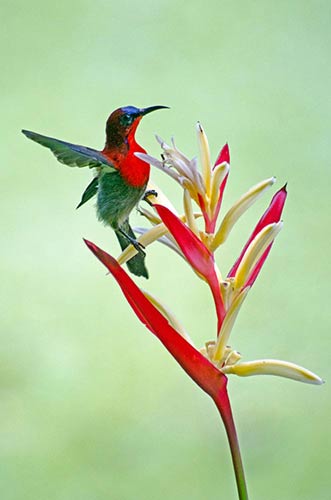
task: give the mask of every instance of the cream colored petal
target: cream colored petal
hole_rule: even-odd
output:
[[[174,213],[178,215],[176,210],[170,201],[161,190],[158,186],[151,181],[150,180],[147,187],[145,193],[149,191],[156,191],[157,195],[150,194],[148,197],[148,201],[153,204],[158,204],[162,205],[166,207]],[[139,203],[137,210],[139,213],[145,217],[154,225],[161,223],[161,220],[158,215],[156,211],[152,212],[152,211],[146,208],[147,203]]]
[[[155,134],[155,137],[157,141],[160,145],[163,149],[163,144],[165,144],[165,142],[159,135]]]
[[[144,290],[141,290],[145,296],[166,318],[169,322],[172,327],[179,333],[192,345],[194,345],[191,339],[183,326],[172,312],[150,293]]]
[[[175,241],[169,234],[164,235],[157,239],[158,242],[163,244],[167,246],[169,248],[174,251],[183,258],[185,259],[184,255]],[[134,227],[133,229],[135,234],[141,235],[146,233],[150,230],[149,229],[140,227]]]
[[[256,375],[271,375],[283,377],[310,384],[321,385],[324,381],[314,373],[300,366],[289,362],[271,359],[263,359],[261,360],[251,361],[223,367],[222,371],[227,374],[233,374],[244,377]]]
[[[166,207],[171,211],[177,215],[178,215],[178,213],[174,206],[169,199],[160,188],[159,186],[158,186],[150,180],[148,183],[147,190],[152,190],[156,192],[158,194],[152,198],[151,199],[152,203],[158,204]]]
[[[195,233],[198,237],[199,235],[199,229],[197,225],[196,220],[194,216],[191,197],[188,190],[184,188],[184,198],[183,202],[185,214],[186,216],[187,224],[194,234]]]
[[[149,164],[154,166],[158,168],[162,168],[163,166],[163,162],[160,160],[148,154],[140,152],[138,152],[134,153],[135,156]]]
[[[273,185],[275,181],[274,176],[258,184],[253,187],[240,198],[232,207],[227,213],[223,219],[221,224],[215,235],[213,245],[213,251],[226,240],[231,230],[237,221],[254,202],[268,189]]]
[[[140,215],[141,215],[148,219],[151,224],[154,225],[161,223],[161,219],[153,212],[150,210],[149,210],[144,206],[139,206],[137,209]]]
[[[219,197],[219,193],[220,187],[224,179],[228,173],[230,167],[228,163],[224,162],[217,165],[213,171],[212,175],[211,186],[211,191],[210,202],[211,212],[213,213],[217,205]]]
[[[226,315],[222,325],[216,345],[213,360],[216,363],[222,360],[231,332],[240,309],[249,291],[249,287],[247,287],[233,300],[231,305]]]
[[[179,176],[177,172],[170,168],[161,161],[151,156],[144,153],[138,153],[138,152],[134,154],[139,158],[152,165],[168,175],[178,182]]]
[[[181,159],[187,166],[188,167],[190,166],[190,162],[191,162],[189,158],[180,151],[177,147],[175,143],[174,137],[171,138],[171,144],[172,142],[173,149],[177,157]]]
[[[145,233],[140,236],[137,240],[143,247],[146,247],[161,237],[168,232],[167,227],[162,223],[155,226]],[[139,252],[132,246],[134,245],[129,245],[120,255],[117,260],[121,266],[130,259]]]
[[[207,137],[201,124],[198,122],[196,127],[199,145],[203,176],[204,182],[206,189],[207,196],[210,196],[211,178],[211,170],[210,151]]]
[[[178,158],[174,155],[170,155],[167,160],[173,168],[175,168],[180,176],[183,176],[193,181],[193,174],[190,168],[190,165],[186,163],[179,158]]]
[[[204,198],[206,195],[206,188],[203,177],[198,169],[198,165],[197,158],[193,158],[190,163],[190,168],[192,172],[193,181],[196,187],[197,192],[199,192]]]
[[[191,197],[198,205],[198,198],[197,194],[196,187],[192,181],[184,177],[181,177],[180,179],[180,183],[182,187],[189,191]]]
[[[247,248],[234,277],[234,286],[238,291],[244,285],[253,270],[255,265],[266,249],[273,241],[282,228],[283,224],[281,221],[277,223],[273,223],[266,226],[258,233]]]
[[[168,233],[168,228],[162,223],[155,226],[140,236],[137,240],[143,247],[146,247],[163,236]],[[120,255],[117,260],[120,266],[129,260],[139,252],[130,244]],[[194,213],[194,217],[197,218],[201,217],[201,213]],[[180,218],[184,222],[186,222],[186,218],[184,214]]]
[[[233,278],[228,278],[225,280],[220,282],[220,289],[225,309],[228,310],[230,307],[231,303],[233,299],[234,290],[233,283]]]

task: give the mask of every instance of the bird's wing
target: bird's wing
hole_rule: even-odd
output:
[[[26,130],[22,130],[23,134],[30,139],[40,144],[45,147],[49,148],[60,162],[71,167],[80,167],[78,168],[87,167],[92,168],[99,167],[103,168],[107,167],[107,172],[116,171],[115,167],[99,151],[83,146],[73,144]]]
[[[80,207],[84,204],[95,195],[97,194],[98,186],[98,177],[94,177],[93,179],[87,187],[82,195],[80,203],[78,204],[76,208],[78,209]]]

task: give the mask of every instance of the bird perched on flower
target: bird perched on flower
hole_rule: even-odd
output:
[[[97,194],[97,213],[100,220],[113,228],[123,251],[131,243],[139,252],[127,262],[128,268],[134,275],[148,277],[148,272],[145,265],[145,253],[142,247],[137,241],[134,233],[129,223],[129,216],[132,210],[144,196],[149,178],[150,167],[146,162],[135,156],[136,152],[147,153],[135,140],[135,133],[139,123],[143,116],[156,110],[166,108],[166,106],[153,106],[145,108],[137,108],[133,106],[125,106],[117,109],[111,113],[106,124],[106,141],[103,150],[99,151],[91,148],[70,143],[22,129],[23,134],[30,139],[50,149],[60,162],[71,167],[87,167],[95,169],[95,176],[84,192],[77,208],[81,206]]]

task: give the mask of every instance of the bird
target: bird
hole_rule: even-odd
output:
[[[138,144],[135,139],[135,134],[142,117],[154,111],[162,109],[169,109],[168,106],[157,105],[144,108],[139,108],[130,105],[118,108],[111,113],[106,122],[106,139],[104,147],[101,151],[87,147],[70,143],[23,129],[22,133],[28,138],[51,150],[59,162],[71,167],[88,167],[94,170],[94,177],[85,190],[77,207],[80,207],[96,195],[97,199],[96,207],[99,220],[114,230],[122,251],[130,245],[134,246],[137,252],[127,263],[129,271],[138,276],[149,277],[145,262],[145,253],[142,245],[138,242],[129,222],[129,215],[145,195],[150,173],[150,165],[135,155],[135,153],[146,153],[145,149]]]

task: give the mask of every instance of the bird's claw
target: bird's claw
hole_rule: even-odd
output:
[[[118,228],[118,230],[128,241],[138,252],[144,256],[146,255],[145,251],[144,250],[145,248],[143,244],[142,244],[136,239],[132,237],[123,230],[124,229]]]
[[[144,252],[145,246],[138,241],[136,240],[132,240],[131,243],[138,252],[145,256],[146,254],[145,250]]]
[[[158,195],[157,191],[156,191],[153,189],[146,191],[143,197],[143,201],[147,202],[150,206],[153,206],[153,203],[147,198],[150,196],[152,196],[157,197]]]

